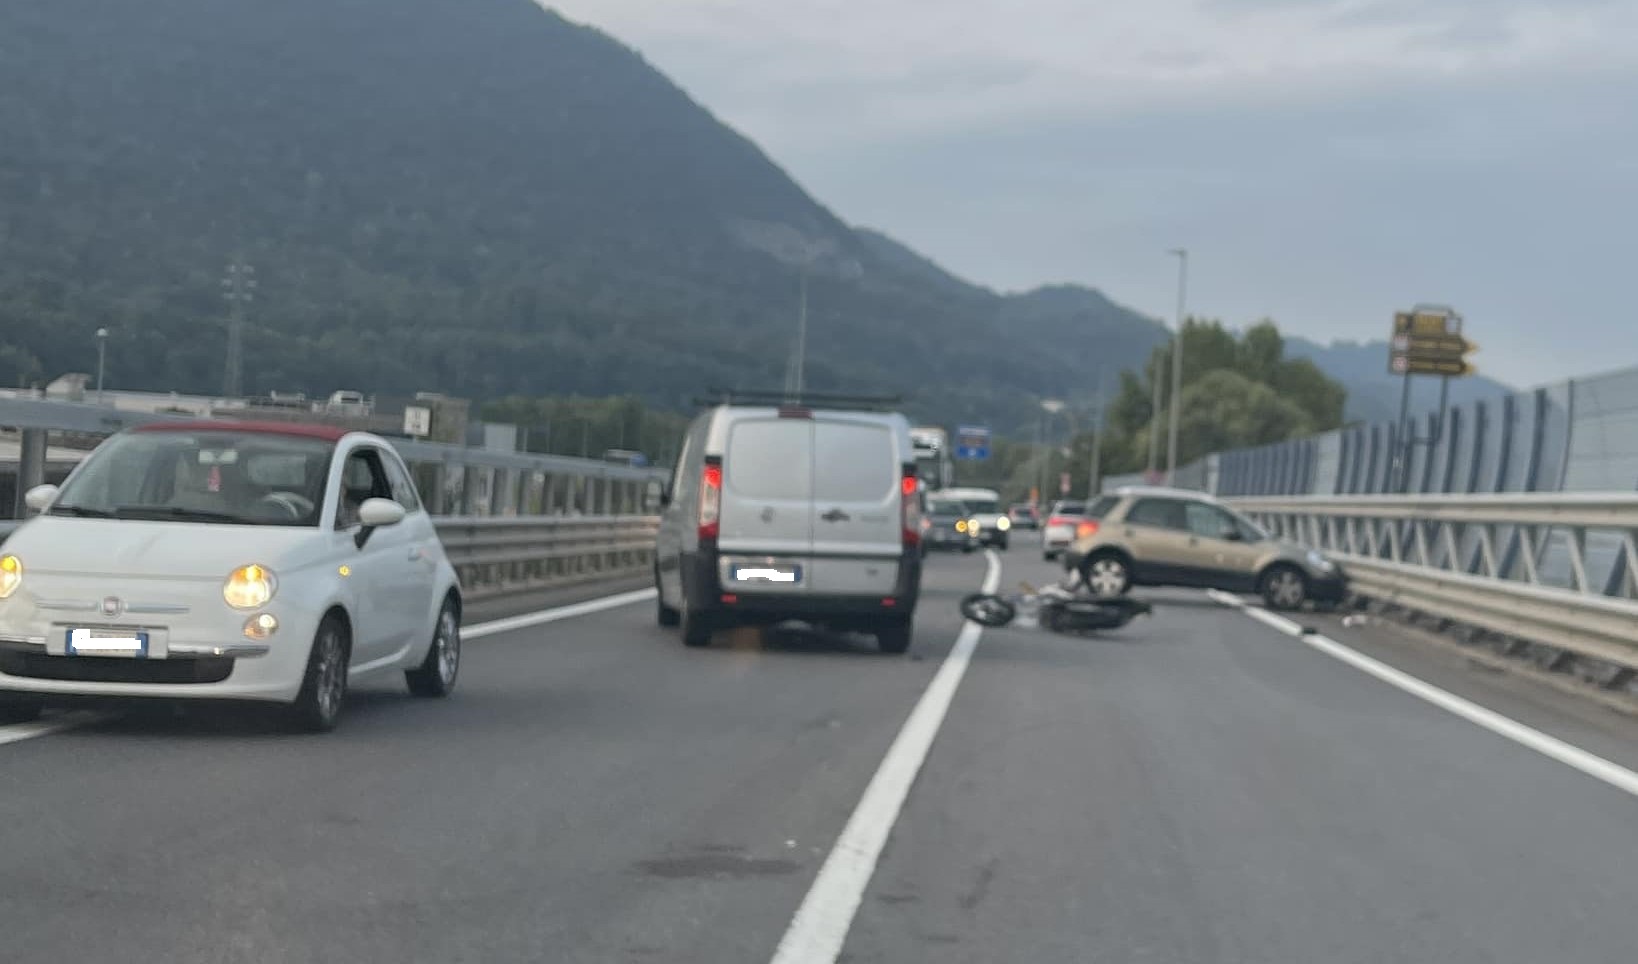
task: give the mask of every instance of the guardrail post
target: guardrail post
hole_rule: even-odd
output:
[[[13,518],[20,519],[25,518],[30,514],[25,500],[28,490],[44,483],[47,453],[47,432],[43,429],[23,429],[20,434],[20,446],[16,482]]]

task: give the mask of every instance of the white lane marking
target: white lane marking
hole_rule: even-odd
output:
[[[656,592],[653,587],[599,598],[561,607],[499,619],[462,627],[461,634],[463,640],[470,640],[510,631],[549,623],[591,614],[654,599]]]
[[[656,593],[654,589],[644,589],[595,599],[561,607],[485,622],[462,628],[462,638],[468,640],[586,615],[652,599]],[[29,723],[0,726],[0,746],[55,733],[111,718],[109,714],[87,713],[73,713],[58,718]]]
[[[894,740],[782,938],[772,960],[773,964],[834,964],[843,947],[864,892],[909,791],[933,743],[983,630],[978,623],[966,622],[956,642]],[[1001,574],[1001,558],[992,550],[986,550],[987,572],[981,588],[985,593],[995,593]]]
[[[28,723],[0,726],[0,745],[18,742],[94,723],[109,718],[106,714],[83,712],[75,712],[58,717]]]
[[[1638,797],[1638,773],[1447,691],[1317,633],[1303,633],[1302,628],[1288,619],[1245,604],[1242,600],[1224,593],[1213,591],[1207,594],[1217,602],[1239,609],[1247,615],[1297,638],[1309,646],[1479,726],[1633,795]]]

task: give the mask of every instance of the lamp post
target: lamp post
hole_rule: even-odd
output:
[[[1169,253],[1179,259],[1176,328],[1174,336],[1172,356],[1171,397],[1166,478],[1167,485],[1174,484],[1178,450],[1183,341],[1188,269],[1188,251],[1184,248],[1172,249]]]
[[[104,401],[104,383],[106,348],[106,344],[109,333],[107,327],[100,327],[95,331],[98,345],[98,358],[96,384],[98,405],[102,405]]]
[[[1042,444],[1039,450],[1040,465],[1038,471],[1037,502],[1045,502],[1049,478],[1051,445],[1050,432],[1052,417],[1065,409],[1066,403],[1057,399],[1043,399],[1040,405],[1044,413],[1042,419]]]

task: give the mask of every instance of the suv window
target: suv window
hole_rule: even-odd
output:
[[[1187,503],[1184,508],[1189,532],[1201,537],[1215,539],[1225,539],[1230,532],[1236,532],[1239,528],[1232,516],[1218,507],[1205,503]]]
[[[354,451],[349,455],[343,469],[336,521],[336,527],[341,530],[359,524],[358,511],[363,502],[370,498],[393,498],[392,490],[378,453],[372,449],[362,448]]]
[[[1186,530],[1188,526],[1184,503],[1173,499],[1145,498],[1137,501],[1128,512],[1125,519],[1127,523],[1177,530]]]
[[[1089,518],[1101,519],[1114,509],[1120,501],[1120,496],[1106,495],[1100,497],[1084,510],[1084,515]]]

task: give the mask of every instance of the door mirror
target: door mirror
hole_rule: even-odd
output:
[[[363,502],[359,510],[359,520],[365,528],[377,528],[395,525],[403,521],[406,515],[404,507],[394,501],[383,498],[370,498]]]
[[[25,502],[28,508],[37,512],[43,512],[54,502],[59,492],[59,487],[52,484],[43,484],[30,488],[25,495]]]
[[[1220,537],[1224,540],[1232,542],[1240,542],[1245,541],[1244,534],[1236,527],[1227,527]]]

